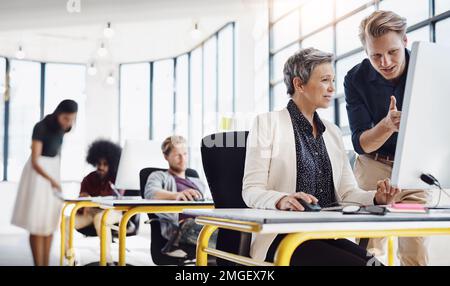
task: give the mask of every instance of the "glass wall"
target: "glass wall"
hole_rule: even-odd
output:
[[[234,72],[234,25],[227,25],[218,35],[218,44],[217,42],[218,53],[217,57],[218,61],[217,65],[218,105],[219,119],[223,116],[231,116],[234,110],[234,77],[235,73]]]
[[[31,139],[33,127],[40,119],[40,97],[41,77],[41,64],[36,62],[11,60],[10,63],[10,79],[9,118],[8,155],[8,180],[14,181],[18,181],[24,165],[31,153]]]
[[[446,45],[450,47],[450,18],[447,19],[442,21],[441,21],[436,24],[436,42],[442,44]]]
[[[430,9],[429,0],[408,0],[407,4],[401,0],[384,0],[380,2],[379,7],[382,10],[388,10],[393,11],[407,19],[410,26],[418,23],[428,18]]]
[[[349,52],[360,47],[361,45],[360,40],[358,36],[359,30],[359,25],[362,20],[374,11],[374,7],[372,6],[348,17],[343,20],[336,23],[336,55],[339,56]]]
[[[73,99],[80,105],[76,124],[72,131],[65,136],[62,152],[62,162],[61,177],[62,181],[81,180],[86,166],[84,160],[85,156],[79,156],[86,153],[84,146],[85,138],[86,129],[85,118],[85,79],[86,73],[84,65],[64,64],[44,63],[13,59],[9,60],[9,98],[4,96],[8,83],[6,83],[6,59],[0,57],[0,93],[2,99],[0,105],[0,141],[1,145],[0,152],[1,164],[0,169],[3,180],[19,181],[23,168],[31,153],[32,130],[35,124],[42,119],[44,115],[53,112],[59,102],[64,99]],[[9,130],[7,135],[5,130]]]
[[[152,110],[152,139],[158,140],[162,142],[165,138],[173,134],[174,126],[174,62],[173,58],[168,60],[158,61],[153,63],[152,88],[153,86],[152,95],[152,106],[154,107]]]
[[[435,2],[435,14],[437,15],[446,12],[450,11],[450,1],[446,0],[434,0]]]
[[[271,64],[270,81],[270,109],[275,110],[285,107],[288,98],[283,80],[282,69],[287,58],[300,48],[313,47],[329,52],[333,52],[336,56],[335,64],[336,74],[336,96],[333,106],[325,110],[319,110],[320,115],[334,122],[341,127],[347,149],[352,149],[350,137],[350,132],[344,98],[343,81],[347,72],[366,57],[358,37],[358,29],[361,20],[377,9],[391,10],[407,18],[408,24],[407,34],[409,41],[409,49],[414,41],[429,41],[434,39],[438,42],[450,45],[450,1],[444,0],[414,0],[410,1],[398,0],[290,0],[286,1],[272,0],[269,13],[270,17],[270,60]],[[433,4],[436,10],[433,15]]]
[[[189,55],[182,55],[176,59],[176,71],[175,80],[176,84],[175,89],[176,93],[175,98],[175,133],[188,138],[189,126],[188,127],[189,121]]]
[[[81,181],[86,173],[87,164],[85,162],[85,156],[80,156],[80,154],[86,154],[87,150],[85,144],[79,144],[86,142],[86,119],[85,117],[86,99],[85,87],[86,67],[83,65],[53,64],[45,64],[45,97],[44,114],[52,113],[58,104],[65,99],[72,99],[78,103],[78,112],[76,122],[71,131],[65,135],[61,155],[61,178],[66,181]]]
[[[5,84],[6,77],[5,79],[6,73],[6,59],[4,58],[0,58],[0,179],[3,180],[4,174],[4,162],[3,164],[4,156],[4,151],[5,121],[5,104],[6,82]]]
[[[200,47],[191,52],[190,75],[190,121],[189,128],[190,132],[189,136],[190,148],[190,165],[194,168],[201,166],[200,149],[200,143],[202,138],[203,132],[203,90],[202,86],[203,72],[203,65],[202,48]]]
[[[203,125],[203,130],[204,134],[210,134],[216,132],[218,127],[217,123],[218,117],[217,119],[218,113],[217,112],[218,106],[217,81],[218,77],[217,68],[217,37],[213,37],[206,41],[203,47],[203,108],[204,112]]]
[[[125,139],[149,139],[150,133],[150,67],[151,67],[149,63],[141,63],[135,64],[121,65],[120,70],[120,134],[122,147]]]

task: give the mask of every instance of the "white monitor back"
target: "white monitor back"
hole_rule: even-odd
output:
[[[116,187],[120,189],[136,190],[140,190],[139,174],[140,170],[147,167],[162,168],[168,168],[167,160],[165,160],[161,150],[161,142],[149,140],[126,140],[119,163],[116,181]]]
[[[430,186],[420,181],[420,174],[425,173],[433,175],[440,183],[443,188],[450,188],[450,53],[450,47],[424,42],[414,42],[412,48],[405,90],[402,112],[392,176],[392,184],[404,189],[430,189]]]

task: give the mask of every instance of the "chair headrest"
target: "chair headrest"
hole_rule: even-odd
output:
[[[244,174],[245,159],[246,153],[246,142],[248,135],[248,131],[234,131],[214,134],[204,137],[202,141],[201,151],[204,170],[213,199],[217,208],[247,208],[242,198],[242,182]]]

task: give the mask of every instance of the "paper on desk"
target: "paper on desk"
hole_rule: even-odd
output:
[[[64,196],[61,191],[58,191],[54,190],[53,192],[56,197],[61,200],[63,201],[67,200],[64,198]]]

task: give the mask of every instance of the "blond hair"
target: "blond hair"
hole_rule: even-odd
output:
[[[170,154],[175,145],[181,144],[185,144],[187,142],[185,138],[182,136],[177,135],[173,135],[166,138],[163,142],[161,146],[162,153],[167,156],[168,155]]]
[[[366,47],[367,37],[377,38],[382,36],[392,31],[397,33],[403,37],[406,33],[407,23],[406,18],[402,17],[395,13],[391,11],[384,11],[380,10],[374,12],[363,20],[360,25],[359,32],[359,36],[363,46]]]

